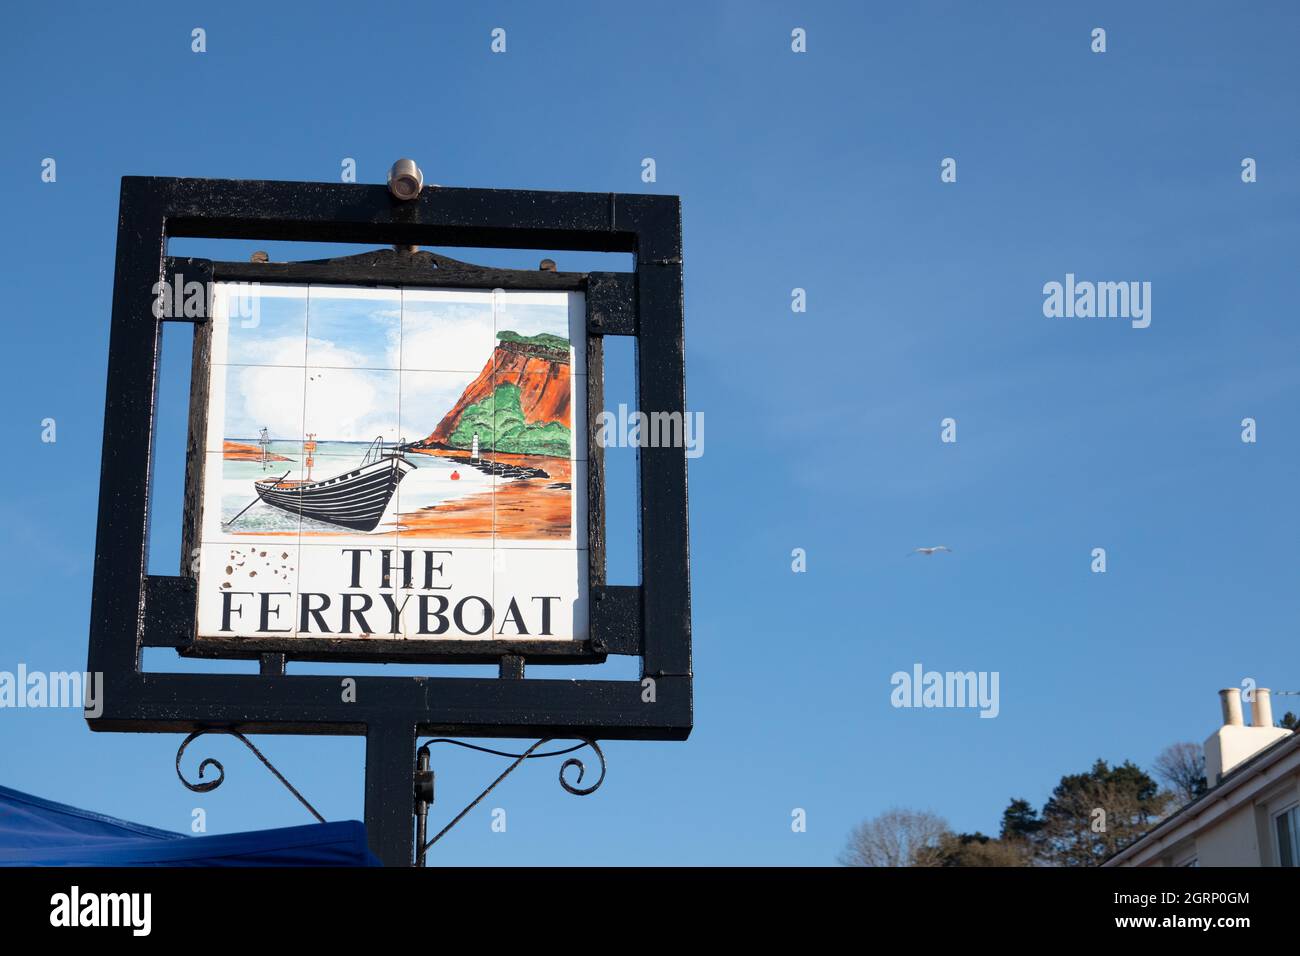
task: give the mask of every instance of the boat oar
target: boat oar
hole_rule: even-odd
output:
[[[256,498],[251,502],[227,523],[227,528],[241,517],[255,504],[262,500],[263,494],[259,488]],[[276,480],[273,484],[277,484],[285,479],[292,470],[284,472],[286,473]],[[257,487],[255,482],[255,488]]]

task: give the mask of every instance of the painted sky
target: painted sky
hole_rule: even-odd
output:
[[[224,435],[232,439],[256,437],[265,426],[273,439],[295,441],[309,431],[322,440],[360,442],[382,437],[389,442],[426,437],[489,363],[500,329],[530,336],[542,332],[569,336],[569,308],[566,302],[531,302],[521,293],[465,292],[419,289],[372,290],[330,286],[253,288],[230,286],[230,318],[222,325],[227,341],[222,379],[225,385]]]

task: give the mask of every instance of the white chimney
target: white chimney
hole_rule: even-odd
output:
[[[1251,706],[1252,720],[1252,726],[1273,728],[1273,721],[1271,703],[1271,693],[1269,689],[1257,688],[1255,692],[1255,699]]]
[[[1229,688],[1219,691],[1224,724],[1205,741],[1204,748],[1207,786],[1214,787],[1232,770],[1279,739],[1290,736],[1291,731],[1273,726],[1269,689],[1256,688],[1252,705],[1252,726],[1245,726],[1243,719],[1241,691],[1237,688]]]
[[[1243,716],[1241,694],[1239,689],[1234,687],[1220,690],[1221,707],[1224,726],[1243,726]]]

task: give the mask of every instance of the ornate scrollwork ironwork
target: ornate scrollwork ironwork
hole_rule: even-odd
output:
[[[210,728],[193,732],[182,742],[177,752],[175,762],[177,776],[186,788],[195,792],[209,792],[220,786],[225,780],[224,766],[215,758],[204,758],[200,763],[197,776],[202,780],[208,767],[215,767],[218,775],[216,779],[194,784],[186,779],[181,769],[181,763],[184,753],[192,741],[205,734],[212,733],[223,733],[234,737],[244,744],[294,797],[321,823],[326,822],[324,818],[278,770],[253,743],[242,734],[234,730],[219,728]]]
[[[526,760],[568,755],[589,746],[600,762],[600,774],[596,781],[588,787],[580,787],[586,768],[582,760],[573,756],[563,762],[558,771],[559,783],[566,792],[581,796],[592,794],[603,784],[607,768],[606,759],[599,745],[592,739],[582,738],[580,743],[564,749],[540,753],[536,751],[556,738],[542,738],[521,753],[501,751],[449,738],[435,738],[421,745],[417,753],[422,766],[427,766],[430,755],[430,746],[434,744],[448,744],[506,758],[512,758],[513,762],[486,788],[431,839],[424,841],[424,822],[428,804],[419,801],[418,819],[417,865],[423,866],[426,852]],[[566,778],[566,772],[577,767],[576,783],[571,784]]]

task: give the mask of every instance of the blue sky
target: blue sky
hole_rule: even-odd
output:
[[[107,8],[86,3],[7,11],[3,43],[6,320],[0,328],[8,467],[0,476],[0,595],[9,609],[0,670],[84,667],[119,177],[146,174],[334,181],[350,156],[362,182],[380,182],[393,158],[414,156],[433,184],[673,193],[683,197],[689,406],[707,419],[705,454],[690,464],[697,727],[688,743],[610,743],[607,783],[592,798],[571,797],[554,782],[557,760],[526,767],[487,801],[508,811],[507,833],[491,832],[489,806],[480,807],[430,855],[438,863],[831,864],[852,825],[893,805],[935,810],[959,829],[993,831],[1010,796],[1041,804],[1058,778],[1101,758],[1149,763],[1167,743],[1205,738],[1217,723],[1216,690],[1250,677],[1277,690],[1300,690],[1295,654],[1298,406],[1296,295],[1300,131],[1295,122],[1300,11],[1290,3],[731,4],[603,5],[348,5]],[[193,807],[206,809],[209,833],[308,822],[303,810],[236,742],[217,740],[190,754],[224,759],[228,782],[207,796],[188,793],[172,775],[177,736],[90,734],[77,711],[0,711],[3,784],[161,827],[188,830]],[[363,744],[354,738],[264,738],[264,750],[329,819],[361,817]],[[929,669],[1000,671],[1000,715],[890,707],[890,674],[919,662]],[[1044,317],[1042,286],[1070,273],[1087,280],[1152,282],[1152,323]],[[175,570],[182,440],[160,443],[153,570]],[[493,757],[437,753],[439,827],[501,769]],[[612,579],[627,580],[633,538],[625,486],[612,503]],[[554,253],[562,269],[627,268],[623,257]],[[242,257],[265,244],[187,242],[174,251]],[[447,251],[458,258],[535,268],[539,254]],[[164,432],[184,419],[172,367],[164,368]],[[614,349],[610,405],[631,395],[624,350]],[[279,244],[271,258],[318,258],[334,250]],[[953,554],[909,558],[912,547],[937,543]],[[507,29],[507,53],[489,53],[492,28]],[[807,29],[808,53],[790,52],[792,28]],[[207,54],[189,51],[193,27],[207,30]],[[957,419],[957,443],[939,441],[942,418]],[[1090,53],[1089,33],[1105,27],[1108,52]],[[57,159],[57,183],[40,182],[42,158]],[[791,549],[807,549],[807,573],[791,573]],[[957,183],[939,182],[944,157],[957,159]],[[1094,547],[1107,549],[1107,573],[1089,572]],[[1242,158],[1258,161],[1258,183],[1241,182]],[[1258,442],[1240,441],[1242,418],[1258,421]],[[59,441],[41,443],[41,420],[53,417]],[[807,833],[791,832],[792,809],[807,810]],[[791,313],[794,287],[807,289],[807,312]],[[641,182],[643,158],[655,158],[657,182]]]

